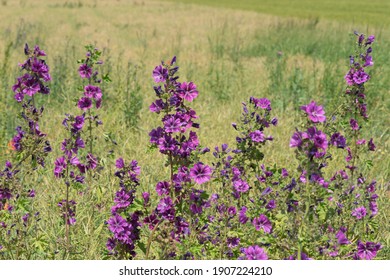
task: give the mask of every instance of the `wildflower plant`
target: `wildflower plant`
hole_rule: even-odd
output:
[[[6,258],[18,259],[23,258],[30,258],[33,253],[28,242],[33,242],[32,231],[36,231],[36,222],[39,221],[39,212],[34,213],[32,200],[35,196],[35,190],[29,185],[25,179],[32,175],[35,170],[39,167],[45,167],[45,160],[47,156],[52,150],[46,134],[41,131],[39,125],[40,120],[44,111],[44,107],[37,108],[36,105],[35,95],[39,93],[46,95],[51,92],[47,84],[51,79],[49,72],[49,68],[44,59],[41,59],[47,54],[36,45],[32,50],[26,43],[24,51],[27,58],[23,63],[19,65],[23,74],[17,78],[16,82],[12,87],[15,100],[21,105],[20,124],[16,129],[17,134],[13,137],[8,145],[12,152],[12,160],[5,163],[5,167],[0,173],[0,246],[5,253],[0,253],[1,255],[6,254]]]
[[[140,217],[143,213],[139,210],[133,211],[132,207],[133,203],[136,205],[135,201],[136,191],[139,184],[140,167],[136,161],[133,161],[128,164],[126,164],[122,157],[116,160],[116,164],[117,170],[114,175],[120,179],[120,189],[116,192],[114,200],[115,205],[111,209],[111,217],[107,223],[112,236],[108,240],[106,246],[110,253],[119,259],[133,259],[136,255],[136,247],[141,246],[142,243],[138,242],[140,238],[140,228],[141,224]],[[145,200],[144,206],[146,207],[149,201]]]
[[[296,181],[295,195],[299,195],[303,200],[298,202],[294,211],[295,215],[293,221],[299,228],[295,235],[298,247],[294,257],[299,258],[309,253],[315,258],[360,259],[373,259],[382,246],[374,241],[377,225],[375,218],[378,212],[375,190],[376,180],[370,182],[364,177],[361,159],[365,151],[375,151],[375,146],[372,138],[367,142],[361,135],[362,123],[368,120],[365,90],[365,83],[371,78],[364,70],[373,65],[371,54],[374,36],[366,37],[362,34],[357,34],[357,46],[355,55],[350,57],[350,68],[345,78],[347,84],[344,101],[328,119],[322,106],[318,105],[313,101],[309,104],[301,107],[307,118],[306,131],[295,131],[290,141],[290,147],[296,149],[296,156],[300,163],[298,170],[301,174]],[[345,169],[336,170],[329,178],[323,170],[332,168],[331,160],[337,153],[342,149],[345,153]]]
[[[109,80],[108,75],[104,75],[101,79],[98,72],[94,67],[103,63],[99,59],[101,55],[100,51],[89,44],[86,48],[87,51],[86,58],[79,61],[81,65],[78,70],[80,77],[87,80],[87,84],[80,88],[84,95],[78,99],[77,106],[81,111],[79,115],[66,114],[66,116],[62,123],[66,130],[69,136],[62,141],[61,148],[63,155],[57,158],[54,164],[54,176],[59,179],[63,180],[66,186],[65,197],[57,204],[61,211],[65,226],[65,231],[66,247],[65,253],[70,251],[71,242],[70,237],[70,226],[76,224],[76,209],[77,203],[75,199],[71,199],[71,189],[79,191],[85,189],[86,179],[87,173],[92,178],[92,171],[96,170],[98,166],[98,157],[93,154],[93,149],[95,140],[94,129],[102,124],[102,122],[92,108],[100,109],[102,102],[102,91],[98,84]]]

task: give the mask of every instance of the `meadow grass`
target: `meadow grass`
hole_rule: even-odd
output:
[[[48,135],[54,151],[49,157],[46,168],[24,183],[36,189],[37,196],[35,206],[42,216],[40,235],[35,245],[37,252],[34,258],[49,258],[98,259],[104,256],[108,232],[104,223],[109,217],[114,193],[118,187],[113,175],[115,158],[137,159],[142,170],[140,188],[144,191],[153,191],[157,182],[167,177],[163,156],[148,151],[148,132],[156,126],[158,119],[147,109],[154,97],[151,74],[153,67],[177,54],[181,79],[195,81],[200,93],[193,106],[200,117],[199,137],[202,145],[212,148],[223,143],[234,144],[236,134],[230,124],[239,118],[241,103],[252,96],[269,98],[273,105],[273,113],[279,117],[279,125],[270,130],[275,139],[265,152],[265,165],[276,163],[294,170],[295,162],[294,153],[288,146],[300,105],[306,104],[313,99],[322,104],[329,113],[336,108],[345,87],[344,75],[347,71],[354,30],[376,35],[377,41],[373,47],[374,67],[371,71],[372,81],[367,84],[368,106],[371,121],[365,129],[367,137],[373,135],[378,148],[372,158],[374,166],[364,172],[378,181],[380,195],[379,234],[381,242],[385,247],[377,257],[390,259],[389,211],[389,119],[390,67],[388,63],[388,51],[390,47],[390,30],[385,24],[390,20],[383,14],[389,4],[384,1],[372,1],[365,6],[365,13],[360,12],[363,1],[354,1],[355,5],[338,4],[342,1],[321,1],[320,6],[313,6],[312,1],[295,1],[296,6],[286,5],[286,1],[279,1],[276,7],[272,1],[261,1],[263,5],[253,5],[254,1],[220,1],[218,5],[227,5],[230,9],[162,1],[60,1],[39,0],[35,1],[2,1],[0,27],[0,101],[0,163],[4,163],[11,151],[6,147],[16,128],[18,111],[11,88],[19,72],[16,62],[23,62],[23,43],[38,44],[49,54],[47,60],[52,72],[51,95],[39,97],[37,102],[46,106],[41,128]],[[60,125],[65,113],[79,113],[74,101],[80,96],[77,87],[82,83],[78,77],[76,60],[84,56],[84,46],[92,42],[103,51],[103,72],[110,72],[113,82],[103,89],[103,106],[100,112],[104,125],[100,132],[98,153],[105,168],[91,183],[89,190],[72,194],[77,202],[77,224],[72,230],[72,242],[75,246],[72,255],[62,255],[64,227],[59,224],[58,201],[64,196],[65,188],[53,175],[53,162],[60,153],[60,143],[66,135]],[[343,155],[339,154],[335,158],[342,161]],[[213,1],[197,1],[207,5]]]

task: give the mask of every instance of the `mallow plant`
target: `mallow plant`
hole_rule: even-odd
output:
[[[80,78],[86,81],[80,89],[81,95],[77,100],[77,107],[82,111],[77,115],[67,114],[62,123],[68,135],[61,143],[62,156],[56,159],[54,165],[54,175],[57,179],[61,179],[65,185],[65,195],[58,203],[65,229],[64,254],[72,253],[70,226],[76,225],[76,206],[77,204],[75,196],[76,192],[85,192],[92,186],[87,186],[87,178],[93,179],[93,173],[97,170],[99,162],[97,156],[93,154],[94,150],[94,144],[96,140],[96,128],[102,125],[102,122],[95,111],[101,108],[103,94],[100,85],[103,81],[108,81],[109,77],[105,74],[102,78],[96,67],[102,64],[100,57],[102,52],[91,45],[85,47],[87,48],[86,58],[78,61],[80,64],[78,71]]]
[[[38,168],[44,168],[47,155],[51,152],[51,147],[46,134],[41,131],[39,123],[44,111],[44,106],[38,107],[35,95],[40,94],[46,95],[51,92],[47,84],[51,79],[49,68],[44,59],[46,53],[37,46],[31,48],[26,44],[24,50],[27,59],[19,65],[22,74],[16,79],[16,83],[12,87],[15,100],[20,104],[21,110],[18,121],[19,125],[16,129],[16,133],[10,141],[8,147],[11,151],[11,158],[5,162],[5,166],[0,173],[0,257],[16,259],[37,257],[33,254],[36,250],[34,245],[38,234],[37,223],[40,219],[39,211],[34,211],[32,200],[35,196],[35,187],[29,182]]]
[[[203,213],[205,208],[209,207],[206,192],[198,186],[210,181],[212,171],[211,167],[198,160],[201,155],[209,151],[206,147],[201,149],[196,131],[199,127],[198,118],[195,111],[190,107],[190,103],[199,95],[196,85],[192,82],[179,82],[177,74],[176,57],[167,63],[163,62],[153,70],[154,81],[158,84],[153,88],[157,99],[150,105],[150,111],[161,116],[161,125],[149,132],[151,149],[156,150],[166,158],[166,166],[168,170],[169,177],[156,183],[155,188],[155,194],[147,192],[142,194],[142,200],[133,200],[134,194],[122,186],[115,199],[116,204],[112,211],[113,215],[108,222],[110,231],[114,235],[107,244],[107,248],[114,254],[123,254],[123,234],[127,235],[128,256],[135,257],[135,252],[130,245],[134,243],[134,238],[131,238],[133,231],[125,229],[134,225],[129,216],[122,216],[114,210],[119,207],[117,200],[118,195],[124,196],[132,201],[130,208],[137,211],[131,213],[131,217],[137,216],[139,225],[147,232],[145,237],[138,244],[143,251],[145,259],[154,258],[164,259],[171,258],[184,258],[188,255],[191,244],[188,240],[197,243],[199,236],[199,216]],[[116,167],[124,169],[123,159],[118,159]],[[130,165],[137,165],[134,161]],[[116,173],[121,175],[121,170]],[[151,203],[153,198],[156,203]],[[121,227],[119,220],[123,222]]]

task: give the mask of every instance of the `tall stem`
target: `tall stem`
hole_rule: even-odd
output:
[[[89,132],[90,148],[89,146],[90,150],[90,153],[92,156],[93,152],[93,143],[92,126],[92,116],[91,111],[92,110],[88,109],[89,121],[89,129],[88,127]]]
[[[147,247],[146,252],[145,259],[148,260],[150,251],[151,243],[152,245],[153,237],[155,232],[159,226],[161,223],[162,225],[163,220],[159,220],[161,221],[155,226],[150,235],[147,242]]]

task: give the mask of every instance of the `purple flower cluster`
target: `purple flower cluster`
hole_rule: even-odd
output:
[[[114,175],[120,179],[120,189],[116,192],[114,200],[115,205],[111,209],[112,216],[107,222],[110,231],[112,235],[108,240],[106,246],[110,253],[119,256],[119,258],[132,258],[136,256],[135,248],[135,244],[140,237],[139,229],[141,225],[140,219],[141,211],[131,212],[130,207],[134,202],[136,189],[139,184],[140,167],[138,165],[137,161],[133,160],[128,164],[120,157],[116,162],[117,171]]]
[[[255,246],[250,246],[246,248],[241,248],[241,250],[244,255],[243,257],[240,257],[240,259],[245,260],[268,260],[268,257],[266,253],[263,248],[262,248],[257,245],[253,245]]]
[[[15,99],[19,102],[23,101],[25,95],[29,96],[31,97],[37,93],[48,94],[50,93],[50,89],[44,84],[52,79],[49,73],[49,68],[46,63],[41,57],[46,56],[46,53],[37,46],[32,49],[26,44],[24,50],[25,54],[28,58],[24,63],[20,64],[21,69],[27,72],[18,78],[16,83],[11,87],[15,94]]]
[[[27,157],[31,156],[36,160],[32,160],[33,166],[36,162],[42,166],[45,164],[44,160],[50,151],[51,153],[51,147],[49,142],[46,138],[46,134],[40,131],[39,120],[42,116],[44,110],[43,106],[39,109],[35,107],[34,96],[37,93],[48,94],[50,90],[46,83],[51,80],[48,67],[44,60],[39,58],[47,54],[37,46],[32,51],[26,43],[24,51],[27,59],[24,63],[20,64],[21,70],[27,72],[18,78],[17,79],[17,83],[11,88],[15,93],[15,99],[19,102],[23,102],[25,95],[29,96],[28,100],[22,103],[22,108],[21,117],[23,121],[23,125],[16,128],[16,134],[9,143],[9,147],[21,154],[22,153],[27,154]]]
[[[68,201],[68,204],[66,200],[63,200],[58,203],[58,207],[60,208],[62,212],[62,216],[68,225],[75,225],[76,223],[75,212],[76,214],[76,202],[73,200]]]
[[[79,100],[77,106],[82,110],[82,114],[75,116],[67,114],[62,124],[69,133],[69,138],[65,138],[61,144],[61,148],[63,155],[55,160],[54,165],[54,177],[61,178],[65,181],[67,197],[68,197],[70,186],[77,186],[85,183],[85,175],[88,171],[97,169],[98,165],[98,158],[93,153],[93,145],[94,137],[92,132],[94,124],[95,128],[103,123],[96,114],[95,117],[91,112],[92,104],[94,99],[96,108],[100,108],[102,99],[102,92],[99,86],[92,85],[92,83],[100,84],[102,80],[98,78],[99,72],[93,69],[94,64],[103,64],[99,59],[101,52],[89,44],[86,48],[87,50],[86,59],[79,60],[82,64],[79,68],[79,74],[81,78],[88,79],[88,84],[83,87],[83,96]],[[65,212],[67,213],[72,205],[71,201],[63,200],[59,206],[66,208]],[[85,148],[89,144],[89,152],[85,155],[85,159],[81,159],[80,150]],[[87,138],[83,139],[82,133],[88,130]],[[74,215],[76,214],[72,213],[73,223],[68,223],[68,225],[73,225],[75,221]]]
[[[321,158],[325,156],[328,146],[328,142],[326,134],[320,130],[318,130],[315,126],[309,127],[306,131],[300,132],[302,131],[296,131],[293,135],[290,140],[290,147],[296,147],[305,154],[309,157]]]
[[[186,82],[180,83],[176,74],[179,68],[175,66],[176,60],[175,56],[169,64],[163,63],[155,68],[153,72],[153,78],[156,83],[162,83],[163,85],[155,86],[154,88],[157,98],[150,106],[150,111],[159,114],[164,113],[162,120],[163,126],[152,130],[149,135],[151,144],[159,148],[159,151],[172,157],[182,159],[181,161],[186,160],[190,157],[191,153],[197,149],[199,145],[199,141],[196,133],[190,129],[200,127],[195,121],[198,117],[193,109],[185,105],[185,101],[190,102],[194,100],[198,94],[196,86],[193,82],[187,83]]]

